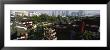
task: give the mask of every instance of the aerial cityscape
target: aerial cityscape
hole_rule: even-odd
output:
[[[13,40],[100,40],[100,10],[10,10],[10,37],[11,35],[10,39]]]

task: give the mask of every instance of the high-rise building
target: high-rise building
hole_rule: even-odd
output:
[[[38,16],[42,14],[40,13],[35,11],[33,12],[29,12],[29,16],[33,16],[37,15]]]
[[[85,16],[85,14],[83,10],[79,10],[78,15],[80,17]]]
[[[66,10],[66,16],[69,16],[69,12],[70,11]]]

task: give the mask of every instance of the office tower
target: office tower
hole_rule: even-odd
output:
[[[66,16],[70,15],[69,14],[69,11],[67,9],[66,11]]]
[[[80,17],[84,16],[83,15],[83,10],[79,10],[78,15]]]

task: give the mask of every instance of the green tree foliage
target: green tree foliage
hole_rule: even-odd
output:
[[[39,17],[37,15],[35,16],[30,17],[31,21],[32,19],[34,23],[40,22],[39,21]]]
[[[92,38],[93,33],[90,31],[85,31],[83,34],[84,39],[89,40],[93,39]]]
[[[52,22],[52,23],[61,21],[62,20],[63,20],[61,16],[56,17],[54,16],[49,16],[46,14],[42,14],[39,16],[33,16],[29,18],[32,20],[34,20],[32,21],[36,23],[39,22]]]
[[[44,22],[48,20],[48,15],[44,14],[42,14],[38,17],[40,17],[41,22]]]

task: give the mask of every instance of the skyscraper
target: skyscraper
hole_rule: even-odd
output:
[[[80,17],[84,16],[85,15],[83,10],[79,10],[78,15]]]

